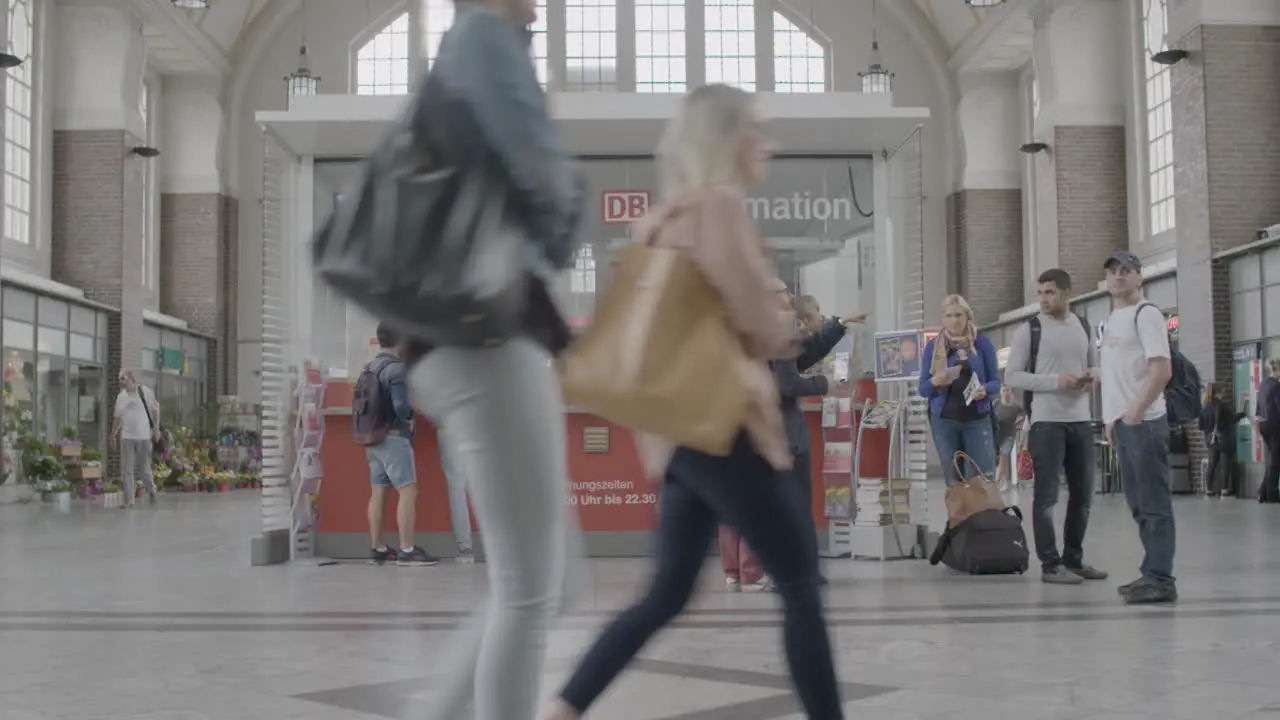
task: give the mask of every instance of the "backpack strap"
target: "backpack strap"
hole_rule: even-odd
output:
[[[1038,315],[1032,317],[1028,322],[1030,337],[1030,345],[1027,364],[1025,368],[1026,373],[1035,374],[1042,335],[1042,324]],[[1034,393],[1026,390],[1023,394],[1023,405],[1024,411],[1029,417],[1031,412],[1031,405]]]
[[[1148,302],[1142,302],[1135,311],[1134,316],[1134,322],[1135,332],[1139,331],[1138,330],[1138,320],[1140,312],[1146,307],[1157,307],[1154,303]]]

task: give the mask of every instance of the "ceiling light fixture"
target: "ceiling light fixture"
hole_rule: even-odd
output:
[[[861,89],[864,94],[882,94],[891,93],[893,74],[882,64],[877,36],[876,11],[876,0],[872,0],[872,6],[873,22],[872,26],[873,38],[868,70],[858,74],[861,80]]]
[[[1189,55],[1188,51],[1180,49],[1168,49],[1155,53],[1151,58],[1152,62],[1161,65],[1173,65],[1187,58]]]
[[[1035,154],[1049,150],[1049,145],[1046,143],[1038,141],[1033,141],[1022,144],[1019,148],[1020,152],[1027,154]]]
[[[1003,4],[1006,0],[965,0],[966,4],[975,8],[988,8],[997,6]]]
[[[160,155],[160,151],[156,148],[148,146],[136,146],[131,149],[131,153],[140,157],[150,159]]]
[[[172,5],[176,8],[190,10],[207,9],[209,6],[209,0],[170,0]]]
[[[300,7],[301,19],[301,39],[299,65],[297,69],[284,78],[287,89],[287,107],[291,108],[293,99],[297,97],[313,96],[318,94],[318,88],[321,78],[310,71],[308,67],[306,36],[306,6],[303,2]]]

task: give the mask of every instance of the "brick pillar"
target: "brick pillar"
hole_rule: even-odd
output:
[[[224,270],[223,276],[224,326],[219,336],[218,348],[221,383],[217,386],[222,394],[236,395],[238,385],[238,296],[239,262],[239,201],[236,197],[223,196],[223,224]]]
[[[108,348],[108,404],[119,391],[117,379],[121,368],[139,369],[142,358],[143,311],[146,294],[144,286],[143,209],[146,159],[133,155],[130,150],[143,142],[125,130],[59,130],[54,133],[53,147],[52,232],[52,279],[82,289],[89,299],[120,309],[109,317]],[[118,456],[110,452],[108,470],[110,477],[118,476]]]
[[[1257,230],[1280,221],[1280,84],[1275,79],[1280,66],[1280,25],[1220,25],[1198,24],[1168,44],[1188,51],[1191,56],[1172,67],[1173,150],[1175,165],[1178,285],[1178,310],[1183,327],[1191,329],[1180,336],[1180,349],[1197,367],[1204,380],[1228,381],[1231,376],[1231,312],[1228,269],[1212,259],[1215,254],[1253,241]],[[1176,6],[1171,6],[1171,27],[1187,27],[1187,19],[1176,17]]]
[[[953,193],[947,200],[949,243],[956,259],[957,289],[968,301],[974,310],[978,326],[994,322],[1001,313],[1023,305],[1023,211],[1021,190],[972,189]]]
[[[1055,126],[1051,151],[1053,155],[1058,255],[1058,266],[1068,272],[1082,291],[1093,286],[1102,276],[1102,267],[1109,255],[1118,250],[1129,248],[1128,199],[1126,175],[1126,133],[1124,126],[1060,126]]]

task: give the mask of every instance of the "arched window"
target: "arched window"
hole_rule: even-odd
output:
[[[1167,39],[1168,17],[1167,0],[1143,0],[1145,95],[1147,114],[1147,168],[1149,176],[1150,232],[1152,236],[1174,229],[1176,224],[1174,174],[1172,140],[1171,67],[1154,63],[1150,56],[1168,48]]]
[[[754,0],[705,0],[704,6],[706,34],[706,79],[708,83],[727,83],[754,92],[756,83],[755,60],[755,45]]]
[[[34,112],[34,69],[31,61],[34,36],[30,0],[11,0],[9,4],[7,52],[22,60],[21,64],[7,70],[6,99],[4,181],[4,200],[5,206],[4,239],[28,245],[32,243],[31,233],[33,116]]]
[[[687,86],[686,47],[686,15],[685,0],[635,0],[636,26],[636,92],[677,93],[685,92]]]
[[[617,10],[615,0],[566,0],[566,89],[578,91],[607,91],[616,90],[617,36]]]
[[[801,93],[822,92],[826,91],[826,52],[824,46],[780,12],[775,12],[773,17],[774,27],[774,58],[775,92],[786,93]]]
[[[408,93],[410,56],[409,47],[410,19],[407,11],[396,18],[358,50],[356,64],[357,85],[356,92],[362,95],[400,95]]]

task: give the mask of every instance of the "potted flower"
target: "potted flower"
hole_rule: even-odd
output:
[[[92,447],[82,449],[79,455],[79,461],[73,464],[69,464],[68,471],[68,478],[74,481],[93,481],[101,478],[102,455],[100,451]]]
[[[75,427],[71,425],[67,425],[62,428],[61,435],[61,439],[55,443],[59,450],[60,456],[64,458],[77,458],[81,456],[82,448],[82,444],[78,437],[78,433]]]
[[[106,484],[103,488],[101,497],[104,508],[120,508],[124,503],[124,495],[122,486],[118,483],[113,481]]]
[[[70,483],[62,479],[50,483],[48,493],[51,498],[54,505],[61,511],[68,511],[71,509],[72,487]]]
[[[166,488],[170,487],[170,479],[173,474],[173,469],[166,463],[156,463],[152,468],[153,478],[157,486],[161,488]]]
[[[27,459],[24,466],[26,479],[44,495],[49,496],[53,493],[53,484],[60,483],[67,485],[65,492],[71,492],[70,484],[64,483],[64,467],[57,458],[47,455],[35,455]]]

